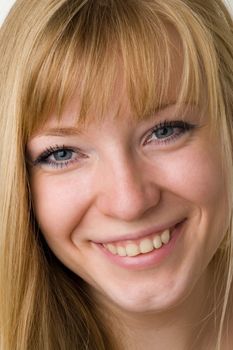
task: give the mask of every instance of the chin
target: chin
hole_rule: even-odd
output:
[[[105,298],[107,297],[109,305],[114,305],[118,309],[125,312],[136,313],[149,313],[153,312],[158,313],[165,312],[176,307],[180,306],[188,297],[192,291],[192,285],[187,283],[181,283],[185,281],[174,282],[174,280],[173,283],[169,283],[169,286],[162,286],[158,287],[158,283],[149,283],[142,285],[138,288],[135,288],[135,285],[130,285],[118,286],[117,288],[113,288],[106,293],[105,294]]]

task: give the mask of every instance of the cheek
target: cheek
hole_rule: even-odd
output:
[[[47,236],[52,235],[56,238],[64,237],[68,237],[75,227],[82,219],[83,216],[91,202],[91,196],[90,185],[88,177],[84,177],[66,173],[55,176],[48,176],[45,174],[35,174],[31,179],[31,188],[35,215],[42,232]]]
[[[197,205],[210,207],[215,205],[221,201],[225,203],[227,191],[224,185],[224,177],[221,165],[221,157],[216,153],[211,152],[204,146],[191,151],[187,149],[170,158],[169,162],[165,162],[168,164],[164,166],[162,175],[165,186],[176,194],[186,199],[192,203]]]
[[[221,157],[217,150],[213,151],[206,145],[192,150],[183,150],[181,154],[170,161],[170,173],[167,166],[164,170],[164,182],[168,185],[167,189],[173,192],[177,196],[183,200],[183,204],[191,208],[191,217],[195,218],[196,236],[206,250],[210,249],[210,254],[218,247],[226,232],[229,224],[229,209],[227,206],[227,201],[228,193],[224,179],[225,175],[222,166]],[[191,235],[191,239],[190,244],[193,244]]]

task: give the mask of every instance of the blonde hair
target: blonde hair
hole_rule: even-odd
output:
[[[216,349],[220,350],[222,333],[232,285],[233,263],[232,193],[233,99],[233,22],[221,0],[56,0],[18,0],[0,31],[0,147],[1,151],[0,166],[0,248],[0,343],[1,349],[8,350],[96,349],[100,350],[117,348],[114,337],[104,323],[98,308],[90,297],[87,285],[58,261],[44,241],[34,218],[31,202],[25,157],[25,145],[32,132],[46,120],[53,109],[60,117],[65,106],[78,89],[81,102],[81,110],[77,118],[78,122],[88,122],[88,111],[95,100],[95,107],[102,115],[113,93],[120,65],[123,73],[123,80],[135,117],[143,118],[162,105],[167,96],[172,68],[172,51],[180,51],[172,46],[167,27],[172,26],[179,35],[183,60],[183,70],[179,86],[177,106],[203,103],[203,88],[205,92],[205,107],[212,119],[214,128],[218,128],[222,146],[223,168],[229,191],[229,227],[224,241],[214,257],[216,280],[224,280],[224,299],[221,303],[221,318]]]

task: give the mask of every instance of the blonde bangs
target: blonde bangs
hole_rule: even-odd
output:
[[[177,102],[177,114],[185,106],[198,105],[203,115],[207,112],[212,120],[211,127],[219,132],[222,149],[223,186],[227,181],[231,221],[226,238],[215,257],[216,273],[214,278],[224,281],[226,274],[225,294],[216,349],[221,350],[221,336],[227,325],[226,319],[232,285],[233,267],[232,179],[233,175],[232,153],[233,137],[233,27],[232,20],[221,0],[42,0],[18,0],[0,31],[0,128],[1,156],[0,221],[1,227],[0,244],[2,248],[0,259],[0,285],[5,287],[0,291],[1,327],[0,346],[3,350],[28,349],[83,348],[86,338],[89,342],[89,348],[114,350],[114,337],[109,336],[107,327],[99,322],[100,316],[85,299],[78,301],[76,285],[71,284],[69,277],[54,260],[55,269],[48,270],[47,260],[38,242],[31,209],[32,203],[25,151],[28,138],[54,114],[60,119],[64,110],[74,97],[81,105],[77,110],[77,123],[84,123],[108,115],[107,110],[119,91],[128,98],[133,115],[138,119],[145,118],[164,105]],[[176,99],[171,101],[171,91]]]
[[[105,1],[66,1],[53,15],[38,35],[28,61],[24,88],[22,113],[28,136],[46,121],[53,111],[59,118],[67,104],[77,93],[81,106],[77,118],[79,123],[87,122],[91,119],[103,116],[110,103],[119,80],[130,102],[131,107],[136,118],[144,118],[167,103],[176,102],[179,114],[179,106],[204,103],[211,116],[217,115],[218,103],[218,81],[216,81],[217,63],[212,39],[205,28],[185,5],[183,1],[168,1],[164,4],[154,1]],[[169,101],[169,92],[171,88],[176,90],[176,101]],[[182,62],[181,74],[177,76],[177,58]],[[174,44],[171,29],[178,35],[179,39]],[[97,114],[87,114],[91,107]],[[175,81],[171,79],[175,73]],[[178,6],[180,11],[175,11]]]

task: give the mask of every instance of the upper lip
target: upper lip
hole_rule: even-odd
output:
[[[166,230],[167,229],[174,229],[176,225],[177,225],[181,223],[187,219],[185,218],[177,220],[176,220],[166,224],[156,225],[158,226],[151,227],[147,229],[135,232],[127,233],[121,236],[115,236],[111,238],[110,238],[108,234],[108,238],[102,240],[94,241],[92,242],[100,244],[105,244],[117,242],[121,241],[134,240],[140,239],[144,237],[149,236],[153,234],[158,234]]]

